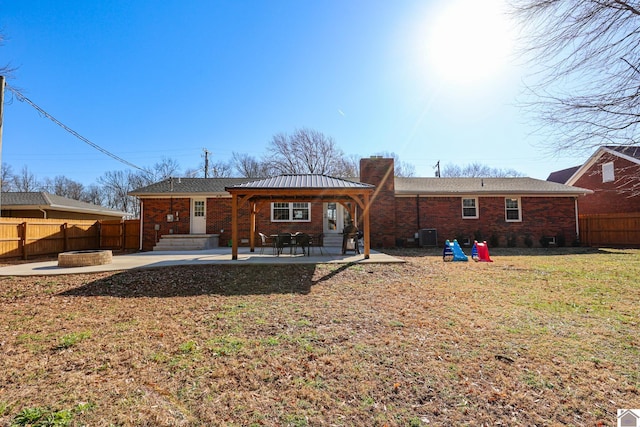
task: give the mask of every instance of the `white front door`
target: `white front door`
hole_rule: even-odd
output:
[[[191,234],[206,234],[206,199],[192,199],[191,204]]]
[[[324,225],[323,229],[325,234],[339,234],[343,231],[345,223],[345,209],[341,204],[332,202],[333,203],[324,203]]]

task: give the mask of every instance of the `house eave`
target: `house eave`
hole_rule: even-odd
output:
[[[400,197],[460,197],[464,196],[475,197],[501,197],[516,196],[539,197],[579,197],[594,193],[592,192],[594,191],[585,189],[585,191],[573,192],[551,192],[529,191],[503,191],[481,192],[462,191],[458,192],[432,192],[400,191],[396,191],[395,196]]]
[[[68,212],[86,214],[99,215],[123,218],[129,215],[128,213],[109,210],[91,209],[87,209],[57,205],[2,205],[2,210],[28,210],[49,211]]]
[[[218,198],[231,198],[230,193],[226,192],[190,192],[168,193],[164,192],[152,193],[127,193],[131,196],[134,196],[140,199],[155,198],[153,199],[162,198],[191,198],[195,197]]]

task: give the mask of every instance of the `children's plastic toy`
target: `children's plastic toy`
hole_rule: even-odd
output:
[[[493,262],[490,257],[486,240],[481,243],[475,241],[472,250],[472,258],[474,261],[487,262]]]
[[[452,242],[446,239],[443,254],[443,261],[468,261],[468,257],[464,253],[456,239]]]
[[[453,261],[468,261],[468,257],[467,256],[463,251],[457,240],[453,240],[453,250],[454,256]]]
[[[443,252],[443,261],[448,262],[453,261],[454,256],[453,252],[452,245],[449,240],[446,240]]]

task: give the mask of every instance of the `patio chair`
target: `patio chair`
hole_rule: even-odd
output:
[[[274,243],[273,239],[269,236],[268,236],[263,233],[258,233],[261,240],[261,243],[260,254],[264,254],[264,248],[269,246],[273,248],[275,255],[275,250]]]
[[[304,255],[310,255],[310,248],[311,236],[305,233],[297,233],[294,235],[295,239],[295,247],[294,251],[298,249],[296,248],[298,247],[302,248],[303,254]],[[305,250],[306,247],[306,252]]]
[[[348,251],[353,250],[355,254],[360,254],[359,241],[357,233],[346,233],[343,235],[342,254],[346,254]]]
[[[323,239],[324,235],[325,234],[321,233],[319,234],[310,236],[311,238],[309,244],[309,249],[313,248],[314,247],[318,247],[320,251],[320,254],[323,255]]]
[[[279,256],[283,251],[285,247],[289,247],[292,254],[292,235],[288,233],[279,233],[275,238],[275,244],[276,254]]]

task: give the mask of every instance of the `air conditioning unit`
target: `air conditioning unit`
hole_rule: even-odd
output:
[[[420,247],[433,246],[437,246],[437,233],[436,229],[420,229],[419,232],[419,243]]]

